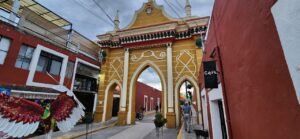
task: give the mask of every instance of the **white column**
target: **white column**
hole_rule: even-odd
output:
[[[122,87],[121,98],[121,111],[126,111],[126,105],[127,89],[127,84],[128,76],[129,60],[129,49],[127,48],[125,49],[124,62],[124,66],[123,70],[124,68],[123,81]]]
[[[172,66],[173,68],[172,63],[172,49],[171,45],[173,44],[168,44],[167,47],[167,71],[168,79],[167,77],[168,81],[168,95],[167,93],[168,99],[168,112],[174,112],[173,95],[174,95],[173,92],[173,75]]]

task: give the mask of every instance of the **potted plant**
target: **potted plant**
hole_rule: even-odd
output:
[[[167,121],[168,120],[164,118],[161,113],[156,113],[155,118],[153,121],[155,125],[156,129],[156,134],[159,139],[159,134],[161,128],[162,135],[163,137],[163,128],[162,127],[164,126]]]

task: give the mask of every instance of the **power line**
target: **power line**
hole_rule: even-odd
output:
[[[175,0],[175,1],[179,6],[180,7],[183,9],[184,9],[184,5],[183,7],[178,0]]]
[[[168,2],[168,4],[169,2],[171,6],[172,5],[175,9],[179,11],[183,10],[180,6],[178,7],[169,0],[167,0]]]
[[[176,11],[170,4],[168,1],[164,0],[164,1],[171,9],[178,17],[178,18],[182,18],[180,16]]]
[[[114,25],[112,24],[109,22],[108,22],[104,19],[102,19],[104,18],[100,16],[95,13],[95,12],[90,9],[92,8],[85,7],[88,5],[86,5],[80,1],[76,0],[74,0],[75,3],[86,10],[88,12],[102,21],[112,26]]]
[[[108,17],[110,21],[114,24],[115,24],[113,20],[104,9],[99,3],[99,0],[97,3],[95,0],[91,0],[96,4],[97,7],[101,9],[101,10],[107,17],[107,19]]]

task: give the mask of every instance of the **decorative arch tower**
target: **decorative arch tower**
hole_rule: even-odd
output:
[[[204,37],[206,32],[209,17],[202,17],[188,16],[181,19],[176,19],[171,17],[166,14],[162,6],[158,6],[154,0],[150,0],[141,7],[141,8],[135,12],[132,22],[125,28],[116,30],[97,36],[100,40],[98,42],[101,46],[106,56],[102,64],[102,70],[100,76],[100,84],[98,96],[97,108],[95,118],[97,122],[104,122],[103,119],[110,120],[102,116],[109,117],[104,103],[111,100],[105,100],[108,85],[113,81],[122,83],[120,110],[118,116],[118,124],[122,125],[135,123],[135,110],[134,106],[135,102],[135,85],[138,77],[143,70],[148,66],[152,67],[158,73],[162,83],[162,110],[163,114],[167,119],[167,128],[176,128],[176,113],[178,116],[177,108],[179,103],[175,103],[176,99],[180,95],[175,95],[177,84],[182,81],[182,77],[193,81],[193,84],[198,85],[198,75],[202,58],[202,50],[195,45],[196,40],[200,37]],[[200,107],[197,107],[198,115],[200,120]],[[197,106],[200,106],[200,102],[197,101]]]

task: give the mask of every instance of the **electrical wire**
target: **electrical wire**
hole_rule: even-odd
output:
[[[98,2],[94,0],[92,0],[96,5],[106,16],[113,24],[115,24],[113,20],[104,9],[99,3],[99,0]]]
[[[177,0],[175,0],[175,1],[179,7],[182,7],[180,8],[184,9],[184,6],[180,4],[181,3]]]
[[[180,7],[178,7],[169,0],[167,0],[168,2],[168,4],[169,2],[171,6],[172,5],[175,9],[179,11],[183,10],[184,9],[179,6]]]
[[[85,7],[88,5],[85,5],[82,1],[76,0],[74,0],[75,3],[86,10],[88,12],[94,16],[98,18],[96,19],[98,19],[112,26],[115,26],[109,22],[108,22],[102,17],[98,15],[93,11],[91,9],[93,8]]]
[[[180,15],[176,12],[176,11],[167,0],[164,0],[164,1],[171,9],[178,17],[179,18],[181,19]]]

